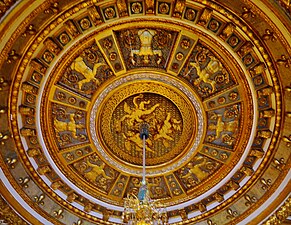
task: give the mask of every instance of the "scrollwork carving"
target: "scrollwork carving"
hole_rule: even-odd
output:
[[[14,224],[29,225],[10,207],[2,197],[0,194],[0,218],[2,223],[3,221],[3,225],[6,224]]]
[[[263,224],[263,225],[267,225],[280,224],[289,216],[290,216],[291,212],[291,197],[289,197],[279,209],[277,209],[275,213],[266,220]]]

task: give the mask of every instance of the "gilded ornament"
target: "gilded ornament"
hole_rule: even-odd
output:
[[[246,55],[242,58],[243,63],[248,67],[249,66],[254,62],[254,59],[250,53]]]
[[[71,39],[67,33],[65,32],[64,32],[60,34],[58,38],[58,39],[62,45],[65,45],[69,43]]]
[[[247,207],[252,205],[257,202],[257,198],[255,196],[251,196],[247,194],[244,196],[244,197],[246,201],[245,204]]]
[[[285,223],[283,222],[290,216],[291,210],[291,199],[289,196],[288,198],[280,208],[276,210],[276,212],[266,220],[263,224],[264,225],[269,225]]]
[[[146,13],[149,14],[153,14],[154,12],[154,7],[155,9],[154,4],[154,0],[145,0],[146,8]]]
[[[185,7],[186,1],[187,0],[177,0],[174,8],[173,17],[180,18],[181,18],[183,12]]]
[[[51,1],[48,8],[44,10],[44,13],[47,14],[55,14],[59,12],[59,3],[56,1]]]
[[[105,221],[109,221],[110,216],[112,215],[114,211],[112,210],[106,209],[102,212],[103,216],[102,219]]]
[[[197,204],[197,206],[200,212],[202,213],[207,211],[206,205],[201,202]]]
[[[232,92],[230,92],[228,96],[231,101],[233,101],[237,100],[239,96],[238,92],[234,91]]]
[[[220,23],[216,20],[212,19],[209,24],[208,26],[211,31],[215,32],[219,29],[220,25]]]
[[[180,52],[176,54],[176,59],[179,61],[183,60],[184,56],[184,54]]]
[[[32,108],[22,105],[20,105],[19,108],[19,113],[23,115],[30,116],[34,116],[35,112],[35,110],[36,109]]]
[[[37,136],[31,136],[29,137],[29,141],[32,145],[36,145],[38,143]]]
[[[68,195],[66,200],[71,203],[75,201],[79,196],[79,195],[73,192]]]
[[[42,75],[39,73],[35,71],[34,70],[31,76],[32,81],[36,82],[36,83],[40,84],[40,83],[42,79]]]
[[[51,187],[53,190],[56,190],[64,186],[64,183],[60,180],[52,182]]]
[[[61,209],[53,211],[53,215],[58,219],[62,219],[64,217],[63,213],[64,211],[61,207]]]
[[[198,21],[198,24],[202,26],[205,26],[208,22],[210,19],[212,14],[212,10],[208,9],[209,8],[204,8],[200,17]]]
[[[243,12],[242,12],[241,16],[243,16],[241,17],[245,19],[249,18],[253,18],[257,16],[256,15],[253,11],[251,7],[247,8],[248,7],[242,7]]]
[[[38,167],[37,172],[41,175],[45,175],[46,173],[50,173],[52,171],[50,167],[51,166],[40,166],[42,167]]]
[[[185,12],[185,18],[190,21],[194,21],[196,17],[196,11],[195,10],[191,8],[187,8]]]
[[[20,57],[20,56],[17,52],[16,54],[16,50],[13,49],[8,55],[7,62],[7,63],[11,64],[9,63],[16,62]]]
[[[120,17],[123,17],[128,16],[126,0],[117,0],[116,3]]]
[[[86,30],[90,28],[91,27],[91,23],[89,19],[88,18],[84,18],[79,21],[80,27],[83,29],[81,30]]]
[[[187,49],[190,47],[190,40],[185,38],[181,40],[180,44],[181,48],[186,50]]]
[[[61,49],[55,41],[51,38],[47,38],[46,40],[45,38],[44,44],[51,53],[58,55],[61,50]]]
[[[271,40],[269,41],[275,42],[277,39],[277,37],[274,32],[273,33],[270,29],[266,29],[264,34],[262,35],[262,39],[265,41]]]
[[[36,29],[35,29],[33,24],[29,24],[26,28],[24,32],[22,34],[23,37],[27,37],[29,35],[35,35],[36,33]]]
[[[66,99],[66,94],[63,92],[58,92],[56,97],[57,97],[58,100],[62,102],[63,101]]]
[[[243,166],[241,169],[241,173],[242,171],[245,175],[250,176],[254,173],[254,172],[253,168],[247,167],[248,166]]]
[[[108,7],[103,10],[105,17],[107,20],[112,19],[116,17],[116,13],[114,8],[112,7]]]
[[[38,91],[38,89],[34,86],[26,82],[24,84],[23,82],[21,87],[22,91],[23,91],[30,94],[37,95]]]
[[[286,55],[281,55],[281,58],[276,60],[276,62],[278,65],[282,65],[286,67],[284,68],[289,68],[291,65],[291,60],[290,58],[285,56]]]
[[[89,6],[88,11],[89,15],[91,20],[95,26],[99,25],[99,24],[103,23],[102,18],[95,5],[90,7]]]
[[[28,184],[30,180],[30,178],[28,177],[20,177],[18,180],[20,185],[25,188],[28,188],[29,187]]]
[[[220,194],[217,192],[213,194],[213,197],[217,200],[215,201],[222,202],[224,201],[224,196]]]
[[[250,155],[250,156],[254,156],[258,158],[262,158],[264,156],[264,152],[256,149],[252,149]]]
[[[220,103],[221,105],[226,103],[226,98],[224,97],[219,97],[217,101],[219,105]]]
[[[289,86],[285,86],[284,90],[288,92],[286,93],[291,93],[291,82]],[[0,89],[1,91],[1,86]],[[1,85],[1,81],[0,83]]]
[[[20,132],[22,136],[27,137],[34,136],[38,135],[36,133],[36,130],[35,129],[27,128],[21,128]]]
[[[234,181],[232,179],[228,184],[230,188],[232,188],[234,190],[238,190],[240,187],[240,185]]]
[[[6,114],[7,111],[7,107],[4,107],[0,106],[0,114]]]
[[[262,131],[258,131],[257,136],[260,137],[265,138],[266,139],[271,138],[272,134],[273,133],[269,130],[260,130]]]
[[[185,209],[181,209],[180,211],[179,209],[179,215],[181,216],[182,220],[186,220],[188,218],[187,211],[186,213]]]
[[[83,223],[84,222],[80,219],[77,219],[79,220],[75,222],[71,225],[82,225]]]
[[[67,153],[65,157],[68,161],[73,161],[74,159],[74,155],[71,153]]]
[[[188,179],[193,177],[194,176],[196,180],[194,183],[199,183],[211,174],[219,165],[217,162],[207,160],[206,157],[200,156],[196,156],[193,162],[189,162],[187,165],[187,168],[183,169],[186,171],[186,174],[182,175],[181,178],[187,180],[188,183],[192,182]]]
[[[228,121],[229,122],[224,122],[222,118],[223,118],[223,115],[214,113],[211,118],[214,119],[216,119],[216,124],[212,123],[210,123],[208,127],[210,131],[211,130],[215,130],[216,136],[215,134],[215,139],[219,139],[220,138],[222,133],[225,132],[230,132],[234,134],[237,131],[239,123],[238,124],[238,120]],[[222,139],[224,137],[226,137],[222,135]]]
[[[117,54],[114,52],[113,52],[109,54],[109,58],[111,61],[115,61],[117,58]]]
[[[261,185],[262,184],[261,188],[264,190],[268,190],[270,187],[272,183],[272,180],[270,179],[261,178],[260,181]]]
[[[241,58],[251,51],[253,47],[253,45],[250,41],[246,41],[238,50],[237,53]]]
[[[142,151],[142,141],[139,136],[139,129],[140,128],[136,129],[140,123],[146,122],[150,124],[151,130],[151,137],[146,141],[147,146],[146,150],[150,152],[155,153],[156,152],[152,149],[153,141],[160,141],[165,148],[169,147],[174,140],[173,135],[179,133],[182,129],[182,125],[180,120],[172,116],[170,112],[166,113],[164,112],[163,107],[159,103],[152,105],[150,100],[144,100],[144,94],[139,94],[133,98],[132,103],[125,102],[123,106],[123,110],[126,115],[123,116],[115,122],[115,130],[123,136],[124,140],[124,146],[127,151],[130,151],[132,147],[130,146],[134,145],[136,151]],[[123,125],[127,126],[127,132],[122,132]],[[133,105],[135,107],[130,107],[129,104]]]
[[[87,201],[84,205],[84,211],[88,213],[91,211],[92,211],[94,204],[88,201],[88,203]]]
[[[68,31],[74,38],[78,36],[80,33],[80,32],[75,24],[73,20],[70,19],[68,20],[64,23]]]
[[[45,74],[45,73],[47,69],[48,68],[44,65],[43,64],[39,59],[36,58],[32,60],[31,63],[32,68],[33,68],[43,74]]]
[[[41,150],[38,148],[29,148],[27,151],[27,153],[29,157],[33,157],[41,155]]]
[[[216,225],[218,224],[209,219],[207,219],[207,225]]]
[[[255,86],[259,86],[263,84],[264,80],[263,80],[262,76],[258,76],[254,77],[253,81],[255,85]]]
[[[110,179],[109,180],[113,179],[113,177],[109,176],[106,174],[104,169],[105,167],[105,163],[103,162],[99,165],[91,163],[88,159],[87,161],[87,165],[88,165],[90,169],[91,167],[90,171],[86,172],[85,171],[84,177],[90,181],[94,183],[96,183],[96,179],[99,178],[99,180],[102,179],[100,176],[106,179]]]
[[[68,102],[72,105],[76,104],[77,100],[76,98],[71,96],[71,97],[68,98]]]
[[[131,49],[130,54],[130,59],[132,64],[135,65],[136,63],[135,59],[134,61],[134,57],[135,55],[142,56],[143,58],[142,62],[146,65],[150,63],[150,56],[158,55],[157,65],[158,64],[160,64],[162,59],[162,51],[160,50],[153,50],[152,47],[152,41],[153,37],[157,34],[157,31],[153,30],[145,29],[138,31],[138,35],[141,43],[140,49]]]
[[[191,68],[195,68],[197,76],[198,76],[196,79],[192,77],[190,78],[190,82],[194,79],[195,79],[193,83],[197,88],[203,92],[210,94],[214,93],[217,89],[216,88],[216,84],[219,83],[228,83],[229,81],[229,75],[227,74],[220,61],[209,53],[206,49],[198,47],[198,52],[195,56],[195,61],[189,63],[191,67]],[[210,59],[209,60],[205,66],[205,62],[208,57]],[[215,73],[217,77],[213,78],[212,78]],[[206,85],[208,86],[202,86],[202,84]]]
[[[134,14],[138,14],[142,13],[143,9],[142,4],[139,2],[134,2],[130,3],[131,5],[131,12]]]
[[[226,219],[233,219],[233,218],[238,216],[238,212],[234,210],[233,210],[230,208],[229,208],[226,210],[227,214]]]
[[[273,163],[276,169],[280,171],[282,171],[284,166],[287,165],[285,163],[285,159],[283,158],[279,158],[281,159],[274,158],[273,161]]]
[[[234,48],[240,43],[240,39],[236,36],[235,35],[231,35],[227,42],[228,42],[229,45],[233,48]]]
[[[5,133],[0,132],[0,141],[1,145],[4,145],[5,144],[4,140],[8,140],[9,139],[9,135],[7,134],[3,134]]]
[[[84,154],[82,150],[77,150],[76,153],[76,155],[80,157],[84,155],[82,154]]]
[[[159,13],[164,14],[169,14],[170,7],[169,3],[164,2],[160,2],[158,7]]]
[[[259,74],[262,74],[266,69],[265,64],[262,62],[261,62],[255,66],[254,67],[250,69],[250,72],[251,76],[255,76]]]
[[[54,56],[51,52],[47,51],[45,51],[42,56],[43,60],[47,63],[49,64],[53,61],[54,57]]]
[[[43,200],[45,199],[45,195],[43,193],[38,196],[34,196],[34,200],[36,204],[37,203],[39,205],[44,205],[44,201]]]
[[[15,158],[13,158],[7,157],[5,160],[8,165],[11,169],[14,169],[16,165],[16,163],[19,161]]]
[[[35,104],[36,96],[35,95],[27,94],[26,93],[25,98],[26,103],[31,104]]]
[[[107,38],[105,39],[104,39],[103,43],[103,47],[108,50],[112,48],[113,44],[112,40],[108,38]]]
[[[78,87],[82,92],[82,88],[86,83],[93,82],[97,85],[100,85],[100,82],[95,76],[99,67],[106,65],[105,63],[101,62],[96,63],[93,65],[93,69],[92,69],[88,66],[86,64],[84,60],[85,59],[80,56],[78,57],[77,57],[71,65],[71,69],[76,71],[84,76],[84,79],[78,81]]]

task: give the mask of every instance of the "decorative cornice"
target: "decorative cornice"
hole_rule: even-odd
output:
[[[271,216],[263,223],[263,225],[280,224],[285,221],[288,216],[291,215],[291,197],[289,197],[281,207]]]
[[[0,4],[0,19],[4,16],[7,11],[18,1],[16,0],[10,0],[6,1],[1,1]]]
[[[23,224],[25,225],[29,223],[27,223],[20,217],[18,215],[7,203],[2,197],[1,195],[0,197],[0,224],[17,224],[21,225]]]

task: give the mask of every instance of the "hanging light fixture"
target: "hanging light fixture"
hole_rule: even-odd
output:
[[[122,217],[124,222],[128,225],[167,225],[167,214],[166,209],[159,201],[150,199],[150,196],[146,181],[146,140],[149,136],[148,124],[142,124],[140,131],[140,137],[143,141],[143,164],[142,181],[137,197],[135,194],[131,193],[126,196],[128,197],[124,199],[124,209]]]

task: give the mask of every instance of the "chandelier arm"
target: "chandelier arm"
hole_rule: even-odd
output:
[[[142,184],[144,184],[145,186],[146,182],[146,176],[145,178],[146,174],[145,162],[146,164],[145,160],[146,162],[146,135],[141,136],[143,137],[143,175]]]

